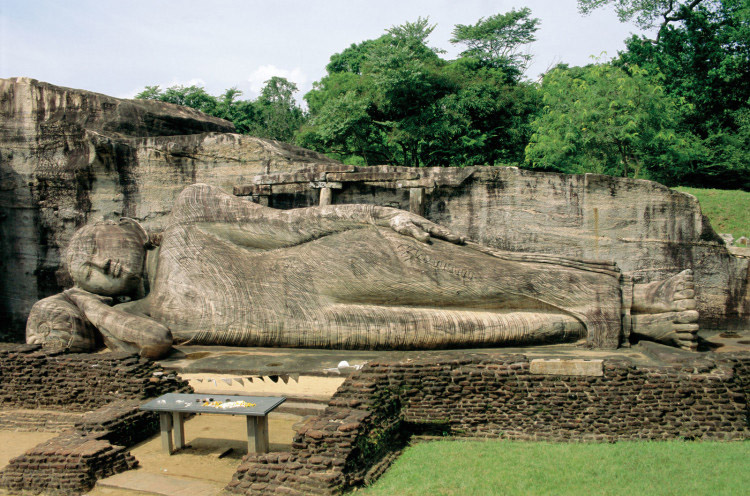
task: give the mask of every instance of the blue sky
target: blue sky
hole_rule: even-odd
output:
[[[59,85],[90,90],[120,97],[131,97],[147,85],[199,84],[215,95],[234,85],[244,92],[244,98],[254,98],[265,80],[275,75],[287,77],[300,87],[298,98],[323,76],[330,56],[354,43],[380,36],[389,27],[427,16],[438,26],[430,37],[430,45],[445,49],[447,58],[455,57],[460,50],[449,43],[454,25],[475,23],[479,18],[527,6],[542,20],[536,42],[528,48],[534,58],[526,74],[532,79],[560,61],[579,66],[590,61],[590,56],[607,52],[611,57],[623,48],[623,40],[639,30],[631,25],[621,24],[611,9],[603,9],[590,16],[579,15],[575,0],[487,1],[479,0],[367,0],[195,1],[136,0],[96,1],[0,0],[0,77],[27,76]]]

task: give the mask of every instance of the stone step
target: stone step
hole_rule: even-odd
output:
[[[140,492],[138,493],[164,496],[215,496],[223,490],[224,484],[216,482],[150,473],[139,470],[131,470],[98,481],[92,494],[106,494],[106,489]]]

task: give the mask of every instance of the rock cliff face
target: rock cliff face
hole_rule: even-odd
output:
[[[702,215],[696,199],[652,182],[593,175],[575,176],[490,167],[415,169],[391,167],[354,168],[292,145],[233,134],[232,124],[185,108],[157,102],[119,99],[84,91],[63,88],[25,78],[0,79],[0,319],[0,340],[20,340],[30,306],[39,299],[55,293],[70,282],[60,266],[61,253],[76,228],[88,222],[127,216],[140,220],[148,229],[159,230],[177,194],[187,185],[201,181],[282,208],[317,204],[321,190],[336,203],[371,203],[408,209],[418,205],[425,216],[479,242],[502,249],[612,260],[642,283],[691,267],[695,272],[699,309],[706,320],[740,319],[746,326],[750,317],[750,276],[747,258],[732,256]]]
[[[309,186],[331,189],[334,203],[371,203],[413,210],[418,198],[419,212],[429,219],[483,244],[510,251],[550,253],[578,258],[614,261],[638,283],[656,281],[689,268],[695,271],[696,294],[703,326],[750,325],[750,259],[732,255],[701,212],[699,203],[693,196],[672,190],[652,181],[617,178],[595,174],[577,175],[533,172],[510,167],[415,168],[381,166],[352,168],[343,172],[333,169],[329,172],[257,175],[252,184],[235,187],[235,194],[262,198],[265,194],[270,205],[281,208],[310,205],[318,199],[318,193]]]
[[[292,170],[311,164],[336,163],[319,154],[276,142],[233,134],[233,124],[187,108],[153,101],[125,100],[85,91],[60,87],[26,78],[0,79],[0,323],[0,340],[21,340],[29,308],[36,300],[57,292],[68,283],[65,271],[59,270],[61,251],[76,228],[88,222],[125,216],[135,217],[151,229],[159,229],[162,216],[169,212],[173,199],[185,186],[198,182],[209,183],[231,191],[235,184],[250,181],[257,173]]]
[[[510,168],[482,168],[464,183],[465,194],[455,195],[456,189],[437,189],[426,204],[426,216],[436,222],[448,225],[485,244],[512,251],[552,253],[586,259],[614,260],[622,270],[631,273],[635,283],[656,281],[690,267],[695,272],[696,294],[703,326],[725,326],[728,320],[749,320],[750,310],[748,259],[733,256],[702,214],[697,199],[690,195],[675,191],[651,181],[616,178],[596,174],[572,175],[532,172]]]

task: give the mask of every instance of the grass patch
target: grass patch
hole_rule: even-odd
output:
[[[746,494],[750,485],[750,442],[620,442],[612,444],[542,443],[499,441],[436,441],[411,446],[374,485],[358,493],[368,496],[387,495],[643,495],[701,495]]]
[[[714,230],[718,233],[731,233],[736,239],[742,236],[750,237],[750,192],[738,190],[724,190],[683,187],[676,187],[675,190],[694,195],[700,201],[702,213],[708,217]]]

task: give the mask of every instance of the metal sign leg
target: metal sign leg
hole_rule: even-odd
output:
[[[172,430],[172,414],[169,412],[160,412],[160,434],[161,438],[162,450],[166,453],[171,455],[173,450],[171,430]]]
[[[184,422],[184,416],[182,412],[173,412],[173,428],[175,450],[183,449],[185,445]]]
[[[248,446],[248,453],[268,453],[269,449],[268,428],[267,416],[254,417],[256,416],[247,416]]]

